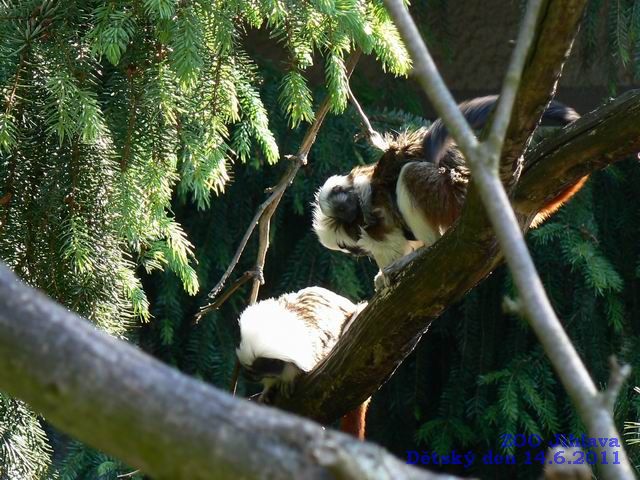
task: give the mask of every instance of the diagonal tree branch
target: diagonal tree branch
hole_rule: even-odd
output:
[[[606,166],[614,159],[623,158],[638,151],[638,119],[640,119],[639,90],[633,90],[625,93],[613,101],[584,116],[579,120],[564,129],[562,135],[555,136],[544,141],[525,156],[523,175],[513,194],[513,203],[517,213],[524,214],[537,210],[553,198],[553,193],[568,187],[581,177]]]
[[[501,261],[498,245],[483,208],[477,204],[474,208],[466,209],[459,223],[427,251],[401,272],[395,287],[375,296],[324,363],[308,377],[301,379],[294,396],[287,401],[280,399],[280,405],[297,413],[325,422],[331,422],[356,406],[378,389],[411,351],[431,322],[449,306],[485,278]],[[640,124],[640,91],[633,91],[583,117],[558,135],[543,142],[525,156],[526,168],[515,192],[514,207],[523,219],[532,218],[546,200],[554,197],[565,188],[586,174],[599,170],[640,150],[640,137],[635,126]]]
[[[93,446],[114,455],[159,480],[261,479],[376,479],[433,480],[454,478],[434,474],[405,464],[381,448],[338,432],[326,430],[310,421],[244,400],[235,399],[228,394],[189,377],[149,356],[126,342],[115,339],[18,280],[16,276],[0,262],[0,390],[27,402],[60,429]]]
[[[498,154],[503,151],[504,142],[514,108],[515,101],[522,83],[521,81],[526,60],[535,38],[535,32],[544,0],[531,0],[528,4],[522,24],[519,31],[518,38],[503,84],[493,120],[490,125],[490,129],[486,139],[487,146],[495,154],[487,159],[491,162],[490,168],[497,169],[499,160]],[[509,178],[512,172],[509,171]]]
[[[542,0],[533,41],[525,63],[521,81],[518,86],[514,105],[501,154],[501,177],[504,184],[512,187],[517,180],[520,167],[520,159],[546,107],[553,97],[565,62],[569,55],[587,2],[586,0]],[[502,92],[513,84],[514,80],[508,71]]]

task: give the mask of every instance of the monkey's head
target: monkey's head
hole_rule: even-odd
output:
[[[321,243],[329,249],[338,250],[357,255],[367,254],[358,244],[364,230],[371,222],[371,177],[374,165],[361,167],[356,167],[347,175],[335,175],[327,179],[323,186],[317,191],[314,206],[314,215],[313,227]]]
[[[322,187],[317,191],[317,200],[319,207],[323,214],[331,218],[344,225],[352,225],[361,215],[361,208],[358,194],[353,184],[353,178],[349,175],[334,175],[328,179]]]

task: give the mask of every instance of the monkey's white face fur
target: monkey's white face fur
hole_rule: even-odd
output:
[[[346,253],[350,253],[349,248],[358,248],[358,240],[349,235],[340,225],[336,218],[340,214],[336,210],[337,205],[346,205],[350,203],[349,192],[355,192],[351,183],[348,177],[343,175],[334,175],[328,179],[316,194],[316,201],[313,216],[313,227],[322,245],[329,249],[342,251]],[[359,209],[359,205],[356,201],[352,208],[355,210]]]

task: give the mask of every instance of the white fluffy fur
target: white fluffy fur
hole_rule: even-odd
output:
[[[334,187],[340,185],[346,188],[349,187],[349,182],[346,176],[334,175],[328,179],[325,183],[318,191],[316,195],[317,200],[313,215],[313,227],[322,245],[329,249],[341,251],[348,253],[348,251],[340,247],[340,245],[356,246],[357,242],[350,237],[340,228],[335,228],[335,221],[325,214],[330,208],[328,201],[328,197]]]
[[[335,175],[328,178],[318,192],[317,195],[318,202],[325,210],[328,209],[328,202],[327,200],[332,191],[333,188],[337,186],[341,186],[345,188],[349,188],[350,184],[348,178],[343,175]]]
[[[313,227],[321,244],[329,249],[341,251],[349,253],[346,249],[340,247],[340,245],[357,246],[357,242],[347,235],[342,228],[336,228],[334,220],[324,214],[317,205],[313,213]]]
[[[407,168],[416,162],[410,162],[402,167],[396,186],[396,192],[398,208],[404,220],[417,239],[427,246],[434,244],[442,235],[439,228],[429,223],[424,217],[420,209],[416,207],[414,199],[405,182],[404,177]]]
[[[314,349],[310,340],[310,336],[304,323],[299,320],[294,313],[284,308],[274,299],[267,299],[247,308],[242,314],[239,320],[241,336],[241,342],[236,351],[239,361],[246,366],[250,366],[257,357],[274,358],[293,363],[301,370],[306,372],[311,370],[315,364]]]
[[[369,252],[376,262],[379,268],[382,269],[391,263],[414,250],[415,244],[407,240],[401,230],[397,229],[386,235],[384,241],[378,241],[372,238],[364,231],[359,241],[357,242],[359,247]]]

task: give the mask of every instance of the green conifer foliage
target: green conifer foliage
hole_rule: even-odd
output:
[[[344,61],[357,48],[378,58],[385,68],[396,74],[405,74],[410,66],[408,56],[380,1],[343,0],[286,2],[279,0],[192,1],[158,0],[122,1],[1,0],[0,9],[0,257],[25,280],[114,335],[134,338],[131,328],[150,321],[161,330],[160,345],[175,349],[181,323],[181,294],[194,295],[201,289],[193,243],[176,218],[171,202],[175,192],[201,210],[211,207],[213,195],[222,193],[231,175],[231,163],[259,157],[258,165],[273,165],[281,156],[270,122],[274,111],[282,111],[291,126],[313,119],[313,103],[306,76],[315,61],[325,64],[326,86],[334,113],[346,108],[347,84]],[[24,406],[0,396],[0,417],[13,419],[1,425],[0,478],[40,479],[49,462],[50,447],[36,417]],[[263,77],[242,45],[248,31],[263,30],[286,51],[287,66],[274,81],[279,87],[277,103],[266,109],[260,90]],[[64,478],[111,478],[127,469],[117,462],[75,446],[55,470]],[[141,274],[165,271],[167,288],[155,309],[164,312],[152,320],[147,290],[142,287]],[[220,333],[213,327],[178,353],[183,358],[202,347],[211,351],[201,369],[209,372],[221,358],[209,336]],[[213,260],[203,259],[200,268]]]

